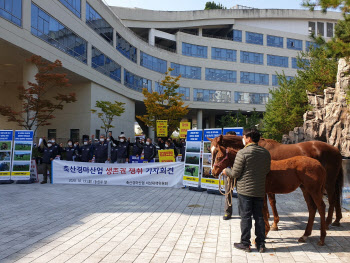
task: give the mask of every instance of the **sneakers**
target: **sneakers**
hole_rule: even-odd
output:
[[[231,215],[230,214],[226,214],[223,216],[223,220],[227,220],[231,219]]]
[[[262,245],[260,245],[256,244],[256,247],[259,253],[265,253],[266,252],[266,248],[264,244]]]
[[[246,252],[251,252],[250,246],[247,246],[241,243],[234,243],[234,247],[237,249],[242,250]]]

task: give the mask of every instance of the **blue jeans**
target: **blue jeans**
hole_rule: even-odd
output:
[[[256,237],[255,241],[257,246],[265,245],[265,225],[263,216],[263,212],[264,198],[260,197],[251,197],[238,194],[238,204],[239,214],[241,218],[241,243],[246,246],[250,246],[251,244],[250,240],[251,236],[252,220],[252,216],[254,217],[255,225],[255,233]]]

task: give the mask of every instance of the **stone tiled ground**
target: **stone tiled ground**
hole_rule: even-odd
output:
[[[222,221],[223,204],[224,197],[195,192],[184,189],[171,189],[103,186],[59,185],[34,185],[0,185],[0,262],[146,262],[266,262],[350,262],[350,212],[344,212],[341,228],[332,228],[328,233],[325,247],[316,246],[319,236],[319,224],[317,219],[312,237],[304,244],[297,243],[297,239],[303,234],[307,218],[306,206],[299,191],[292,194],[278,196],[277,202],[281,218],[280,231],[270,233],[267,241],[268,253],[260,254],[255,250],[251,253],[246,253],[233,249],[233,243],[239,241],[240,231],[239,220],[236,215],[231,221]],[[233,204],[236,209],[236,198]]]

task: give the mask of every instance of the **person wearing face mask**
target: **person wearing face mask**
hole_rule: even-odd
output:
[[[91,162],[92,158],[93,150],[92,146],[87,139],[85,139],[82,146],[80,148],[80,161],[83,162]]]
[[[93,155],[95,155],[95,162],[98,163],[104,163],[107,161],[108,157],[108,144],[106,140],[104,135],[101,135],[99,141],[99,142],[94,145],[94,151]]]
[[[61,146],[57,144],[55,138],[51,138],[51,141],[53,149],[55,152],[55,157],[60,158],[61,158],[63,149],[61,148],[63,147],[59,147]]]
[[[73,161],[75,158],[76,154],[76,150],[74,146],[73,147],[73,143],[72,140],[68,140],[67,145],[67,147],[63,148],[63,152],[67,153],[66,154],[65,159],[67,161]]]
[[[132,155],[137,157],[141,155],[143,150],[143,145],[139,137],[137,137],[135,142],[134,144],[133,142]]]
[[[126,137],[123,131],[119,137],[119,141],[117,147],[118,147],[117,158],[117,163],[124,163],[128,162],[129,152],[129,144],[126,140]]]
[[[42,161],[43,175],[43,182],[42,180],[41,184],[45,184],[47,183],[48,173],[50,177],[51,175],[51,162],[56,156],[56,152],[54,148],[53,149],[53,144],[50,139],[46,145],[46,143],[45,139],[44,139],[42,144],[38,147],[39,152],[43,153]]]
[[[156,154],[156,149],[155,145],[152,144],[152,140],[151,138],[147,138],[145,145],[143,146],[144,156],[144,160],[150,162],[155,158]]]
[[[182,162],[184,162],[185,155],[186,149],[186,143],[185,139],[182,139],[180,143],[180,152],[182,156],[181,161]]]
[[[173,149],[174,151],[175,158],[176,158],[178,154],[177,150],[174,146],[174,145],[171,140],[167,140],[165,143],[165,150]]]

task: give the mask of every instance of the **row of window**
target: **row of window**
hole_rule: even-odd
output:
[[[272,75],[272,86],[278,86],[278,79],[277,75]],[[291,80],[295,78],[292,76],[286,76],[287,81],[288,80]]]
[[[183,100],[188,101],[190,100],[190,88],[183,87],[179,87],[176,91],[180,94],[184,95],[182,97]],[[159,93],[159,94],[163,94],[164,88],[166,88],[159,83],[160,82],[155,82],[155,91]]]
[[[334,25],[333,23],[315,22],[309,21],[309,33],[312,34],[324,36],[329,37],[333,37],[334,35]],[[325,32],[325,24],[326,26],[326,35]]]
[[[95,69],[103,74],[108,76],[113,79],[119,82],[121,81],[121,66],[113,60],[111,59],[95,47],[92,47],[92,56],[91,67]]]
[[[22,0],[0,0],[0,17],[4,18],[13,23],[17,25],[17,26],[21,26],[22,24]]]
[[[152,92],[152,81],[148,79],[144,78],[143,78],[124,69],[124,85],[131,89],[136,90],[134,91],[142,92],[143,88],[145,88],[150,92]]]
[[[229,91],[215,90],[193,89],[193,96],[194,96],[193,100],[196,101],[206,102],[223,103],[231,103],[231,92]],[[265,104],[267,103],[269,98],[269,94],[265,93],[256,93],[238,92],[234,92],[234,103],[241,104]]]
[[[145,53],[141,51],[140,54],[140,65],[154,71],[155,71],[165,74],[163,73],[167,72],[167,61],[154,57]]]
[[[78,17],[81,18],[81,0],[59,0],[60,2],[74,14]]]

